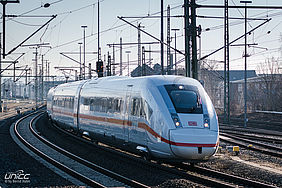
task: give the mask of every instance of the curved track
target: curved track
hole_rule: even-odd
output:
[[[138,162],[142,162],[146,165],[149,165],[162,170],[184,177],[192,181],[197,182],[205,182],[204,185],[212,186],[217,187],[235,187],[239,186],[262,187],[276,187],[271,185],[251,180],[236,176],[227,174],[209,169],[201,167],[195,166],[193,167],[189,165],[183,163],[179,164],[169,164],[165,163],[161,165],[154,161],[150,163],[146,161],[140,160],[141,156],[137,156],[133,154],[126,152],[120,152],[120,150],[110,146],[105,146],[107,151],[117,153],[131,159],[137,160]],[[79,138],[71,133],[60,128],[56,126],[55,127],[59,130],[68,135],[79,139],[83,142],[90,144],[94,144],[90,140],[82,139],[84,138]]]
[[[202,167],[197,166],[191,167],[190,165],[184,164],[184,165],[182,164],[181,166],[177,166],[182,169],[191,171],[192,172],[197,173],[218,179],[226,182],[231,183],[237,186],[250,187],[255,187],[270,188],[276,187],[271,185],[248,179],[233,175],[229,174]]]
[[[148,187],[137,182],[121,176],[115,173],[108,170],[102,168],[68,152],[65,150],[49,142],[40,136],[33,128],[33,123],[42,113],[38,115],[32,114],[24,117],[17,121],[14,128],[14,131],[19,140],[26,146],[35,153],[48,162],[72,176],[89,186],[94,187],[124,186],[127,185],[135,187]],[[103,176],[104,180],[109,182],[104,185],[93,179],[93,174],[98,177],[97,171],[99,171],[99,177]],[[28,126],[26,123],[22,123],[23,119],[33,117]],[[45,144],[41,143],[44,142]],[[44,145],[47,144],[48,146]]]

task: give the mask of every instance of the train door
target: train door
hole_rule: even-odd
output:
[[[74,127],[76,130],[78,134],[79,131],[79,121],[80,105],[80,96],[81,90],[83,87],[85,83],[84,81],[83,83],[81,83],[77,89],[76,93],[73,100],[73,115]]]
[[[129,128],[129,137],[130,141],[135,142],[133,143],[138,143],[140,138],[140,135],[138,135],[138,126],[140,110],[140,98],[136,97],[131,97],[130,107],[131,109],[129,115],[129,122],[131,122],[131,126]]]
[[[124,140],[125,142],[129,142],[129,129],[131,125],[130,118],[131,104],[130,106],[131,96],[132,86],[134,85],[127,85],[126,97],[125,102],[125,114],[123,126],[123,130]]]

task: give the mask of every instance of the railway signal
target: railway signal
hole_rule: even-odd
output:
[[[96,63],[96,69],[98,76],[99,77],[103,77],[103,61],[102,60],[98,60]]]

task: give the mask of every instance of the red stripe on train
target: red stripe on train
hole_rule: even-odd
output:
[[[162,137],[157,133],[150,127],[145,123],[139,122],[138,125],[138,127],[144,129],[150,133],[150,134],[156,138],[160,138],[161,141],[171,145],[186,147],[215,147],[220,143],[212,144],[206,144],[188,143],[184,143],[174,142]],[[132,122],[131,121],[115,119],[113,118],[100,117],[82,114],[80,114],[79,117],[81,118],[93,120],[97,121],[114,123],[122,125],[132,126]],[[54,112],[75,117],[76,117],[76,114],[74,114],[63,112],[58,110],[54,110]]]

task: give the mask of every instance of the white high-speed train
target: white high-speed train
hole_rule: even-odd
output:
[[[219,135],[217,115],[210,99],[202,86],[197,80],[185,77],[177,76],[148,76],[135,78],[127,77],[107,77],[62,84],[54,88],[50,89],[47,99],[47,110],[49,117],[61,127],[73,131],[79,135],[83,135],[88,137],[94,141],[104,142],[131,150],[139,152],[146,157],[156,158],[162,160],[200,161],[206,160],[215,153],[219,144]]]

